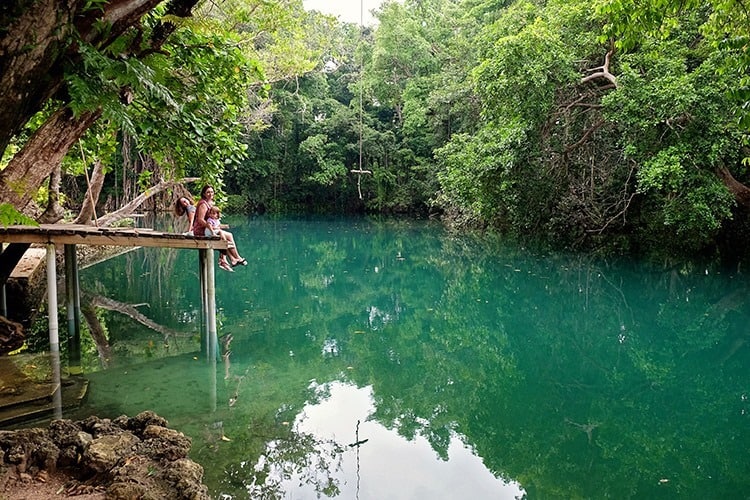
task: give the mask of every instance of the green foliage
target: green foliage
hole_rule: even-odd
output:
[[[27,225],[38,226],[38,223],[31,218],[19,212],[16,208],[9,204],[5,203],[0,203],[0,225],[7,228],[8,226],[15,225]]]
[[[196,175],[223,188],[244,209],[410,212],[441,210],[461,220],[569,245],[632,244],[645,233],[670,241],[675,235],[709,244],[733,216],[734,203],[714,172],[725,167],[741,182],[749,181],[743,163],[748,142],[745,110],[748,99],[747,28],[736,2],[612,1],[559,1],[435,0],[384,3],[376,13],[379,23],[375,29],[337,23],[329,17],[304,13],[300,1],[286,4],[234,1],[203,5],[195,19],[170,19],[178,28],[162,50],[141,59],[125,56],[161,22],[162,7],[143,20],[143,33],[127,31],[104,50],[81,44],[81,67],[68,68],[67,79],[76,113],[101,108],[104,125],[83,139],[79,152],[65,159],[65,172],[80,172],[95,159],[114,166],[115,130],[129,132],[138,152],[150,156],[169,175]],[[134,100],[123,106],[123,91]]]
[[[596,14],[606,21],[601,39],[612,39],[617,46],[627,51],[637,51],[642,43],[651,39],[660,40],[667,39],[685,28],[685,20],[692,15],[700,15],[700,22],[696,29],[703,39],[701,43],[715,50],[731,53],[731,57],[724,58],[712,68],[718,75],[731,74],[736,79],[729,93],[733,100],[731,111],[746,134],[750,131],[750,120],[748,116],[750,109],[750,93],[748,89],[748,68],[750,64],[750,46],[747,42],[750,37],[750,14],[743,3],[735,0],[711,0],[707,2],[674,0],[651,0],[644,2],[635,2],[631,0],[602,0],[596,4]]]
[[[641,164],[637,176],[639,192],[648,197],[649,216],[654,218],[646,224],[653,228],[662,225],[671,228],[682,241],[691,239],[696,247],[709,242],[726,221],[731,219],[735,201],[714,171],[726,165],[738,165],[741,157],[742,135],[733,120],[728,90],[733,85],[730,77],[716,73],[715,69],[728,54],[720,52],[703,51],[701,47],[686,46],[676,39],[644,41],[640,51],[622,57],[619,88],[603,99],[609,118],[618,124],[624,151],[628,158]]]
[[[638,174],[639,189],[661,201],[661,218],[664,225],[673,227],[678,235],[693,241],[696,246],[704,243],[720,229],[723,221],[732,217],[732,209],[735,204],[734,198],[716,176],[696,168],[692,163],[691,155],[673,148],[661,151],[645,164]]]
[[[450,143],[436,152],[436,158],[440,161],[441,167],[438,176],[442,189],[440,201],[444,204],[455,206],[480,221],[513,220],[519,209],[517,191],[523,181],[524,159],[520,154],[526,141],[526,132],[522,123],[507,124],[502,129],[489,127],[481,129],[476,135],[455,134]]]
[[[559,86],[568,84],[578,78],[573,63],[575,56],[563,39],[558,25],[549,22],[537,17],[534,21],[520,29],[517,33],[502,36],[495,41],[473,73],[476,91],[483,101],[485,114],[488,120],[511,120],[520,118],[532,122],[539,122],[545,118],[551,107],[556,91]],[[502,18],[497,25],[504,24]],[[502,26],[503,31],[508,28]]]

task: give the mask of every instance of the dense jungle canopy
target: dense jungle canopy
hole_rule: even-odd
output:
[[[88,221],[122,208],[139,195],[165,209],[183,178],[198,178],[218,186],[226,211],[405,213],[439,215],[457,224],[488,228],[565,247],[633,252],[659,249],[672,252],[737,251],[748,235],[750,128],[750,13],[740,0],[423,0],[385,1],[375,13],[377,25],[364,27],[305,10],[301,0],[4,0],[0,10],[0,222],[6,224],[27,219]]]

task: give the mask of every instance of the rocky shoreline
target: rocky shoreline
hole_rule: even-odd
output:
[[[115,419],[103,419],[93,416],[81,421],[61,420],[52,421],[47,428],[34,428],[0,432],[1,472],[0,499],[24,498],[28,500],[50,498],[50,488],[55,489],[54,495],[74,496],[78,498],[123,500],[130,499],[187,499],[198,500],[209,499],[207,487],[202,484],[203,467],[187,457],[191,447],[191,439],[180,432],[169,428],[166,420],[147,410],[133,417],[122,416]],[[13,496],[20,491],[22,496]]]

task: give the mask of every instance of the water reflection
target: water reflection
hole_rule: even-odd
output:
[[[746,452],[750,442],[750,384],[745,370],[750,362],[750,281],[741,272],[677,261],[655,265],[552,253],[536,254],[524,248],[449,234],[426,223],[381,221],[252,221],[231,222],[251,265],[236,272],[217,274],[217,299],[223,355],[210,365],[200,353],[196,255],[190,252],[164,254],[146,249],[102,264],[81,276],[84,286],[124,303],[149,305],[140,309],[152,320],[175,331],[167,347],[163,336],[111,311],[100,311],[117,362],[105,372],[90,374],[89,411],[106,417],[152,409],[194,439],[193,458],[204,466],[210,490],[236,499],[265,497],[455,498],[454,485],[461,484],[461,498],[493,498],[525,494],[530,498],[699,498],[706,490],[727,499],[749,489]]]
[[[312,403],[306,404],[294,422],[293,431],[299,435],[312,437],[318,460],[301,467],[283,460],[269,459],[269,455],[275,456],[277,443],[271,443],[268,451],[261,458],[257,467],[264,468],[271,464],[266,481],[277,485],[280,491],[294,491],[297,498],[315,498],[323,494],[330,496],[333,492],[341,498],[361,499],[477,498],[516,499],[524,494],[517,483],[507,483],[494,477],[456,432],[451,436],[447,460],[440,458],[422,435],[409,440],[371,419],[375,411],[372,387],[359,388],[349,384],[335,382],[323,385],[314,383],[311,387],[316,396]],[[324,470],[327,477],[319,477]]]

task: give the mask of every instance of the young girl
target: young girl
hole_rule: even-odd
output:
[[[205,236],[208,230],[210,229],[206,219],[208,215],[208,210],[213,206],[214,190],[212,186],[206,184],[201,191],[201,197],[196,206],[196,211],[193,226],[193,233],[197,236]],[[232,267],[239,265],[247,266],[247,260],[242,258],[237,250],[233,235],[231,232],[221,229],[218,235],[227,242],[228,248],[227,252],[230,259],[230,263]]]
[[[222,236],[220,217],[220,212],[218,208],[214,206],[208,208],[206,216],[206,223],[209,225],[206,231],[206,235],[211,235],[208,233],[218,236]],[[231,272],[235,272],[234,271],[228,261],[227,256],[227,250],[221,250],[219,257],[219,267],[224,270]]]

